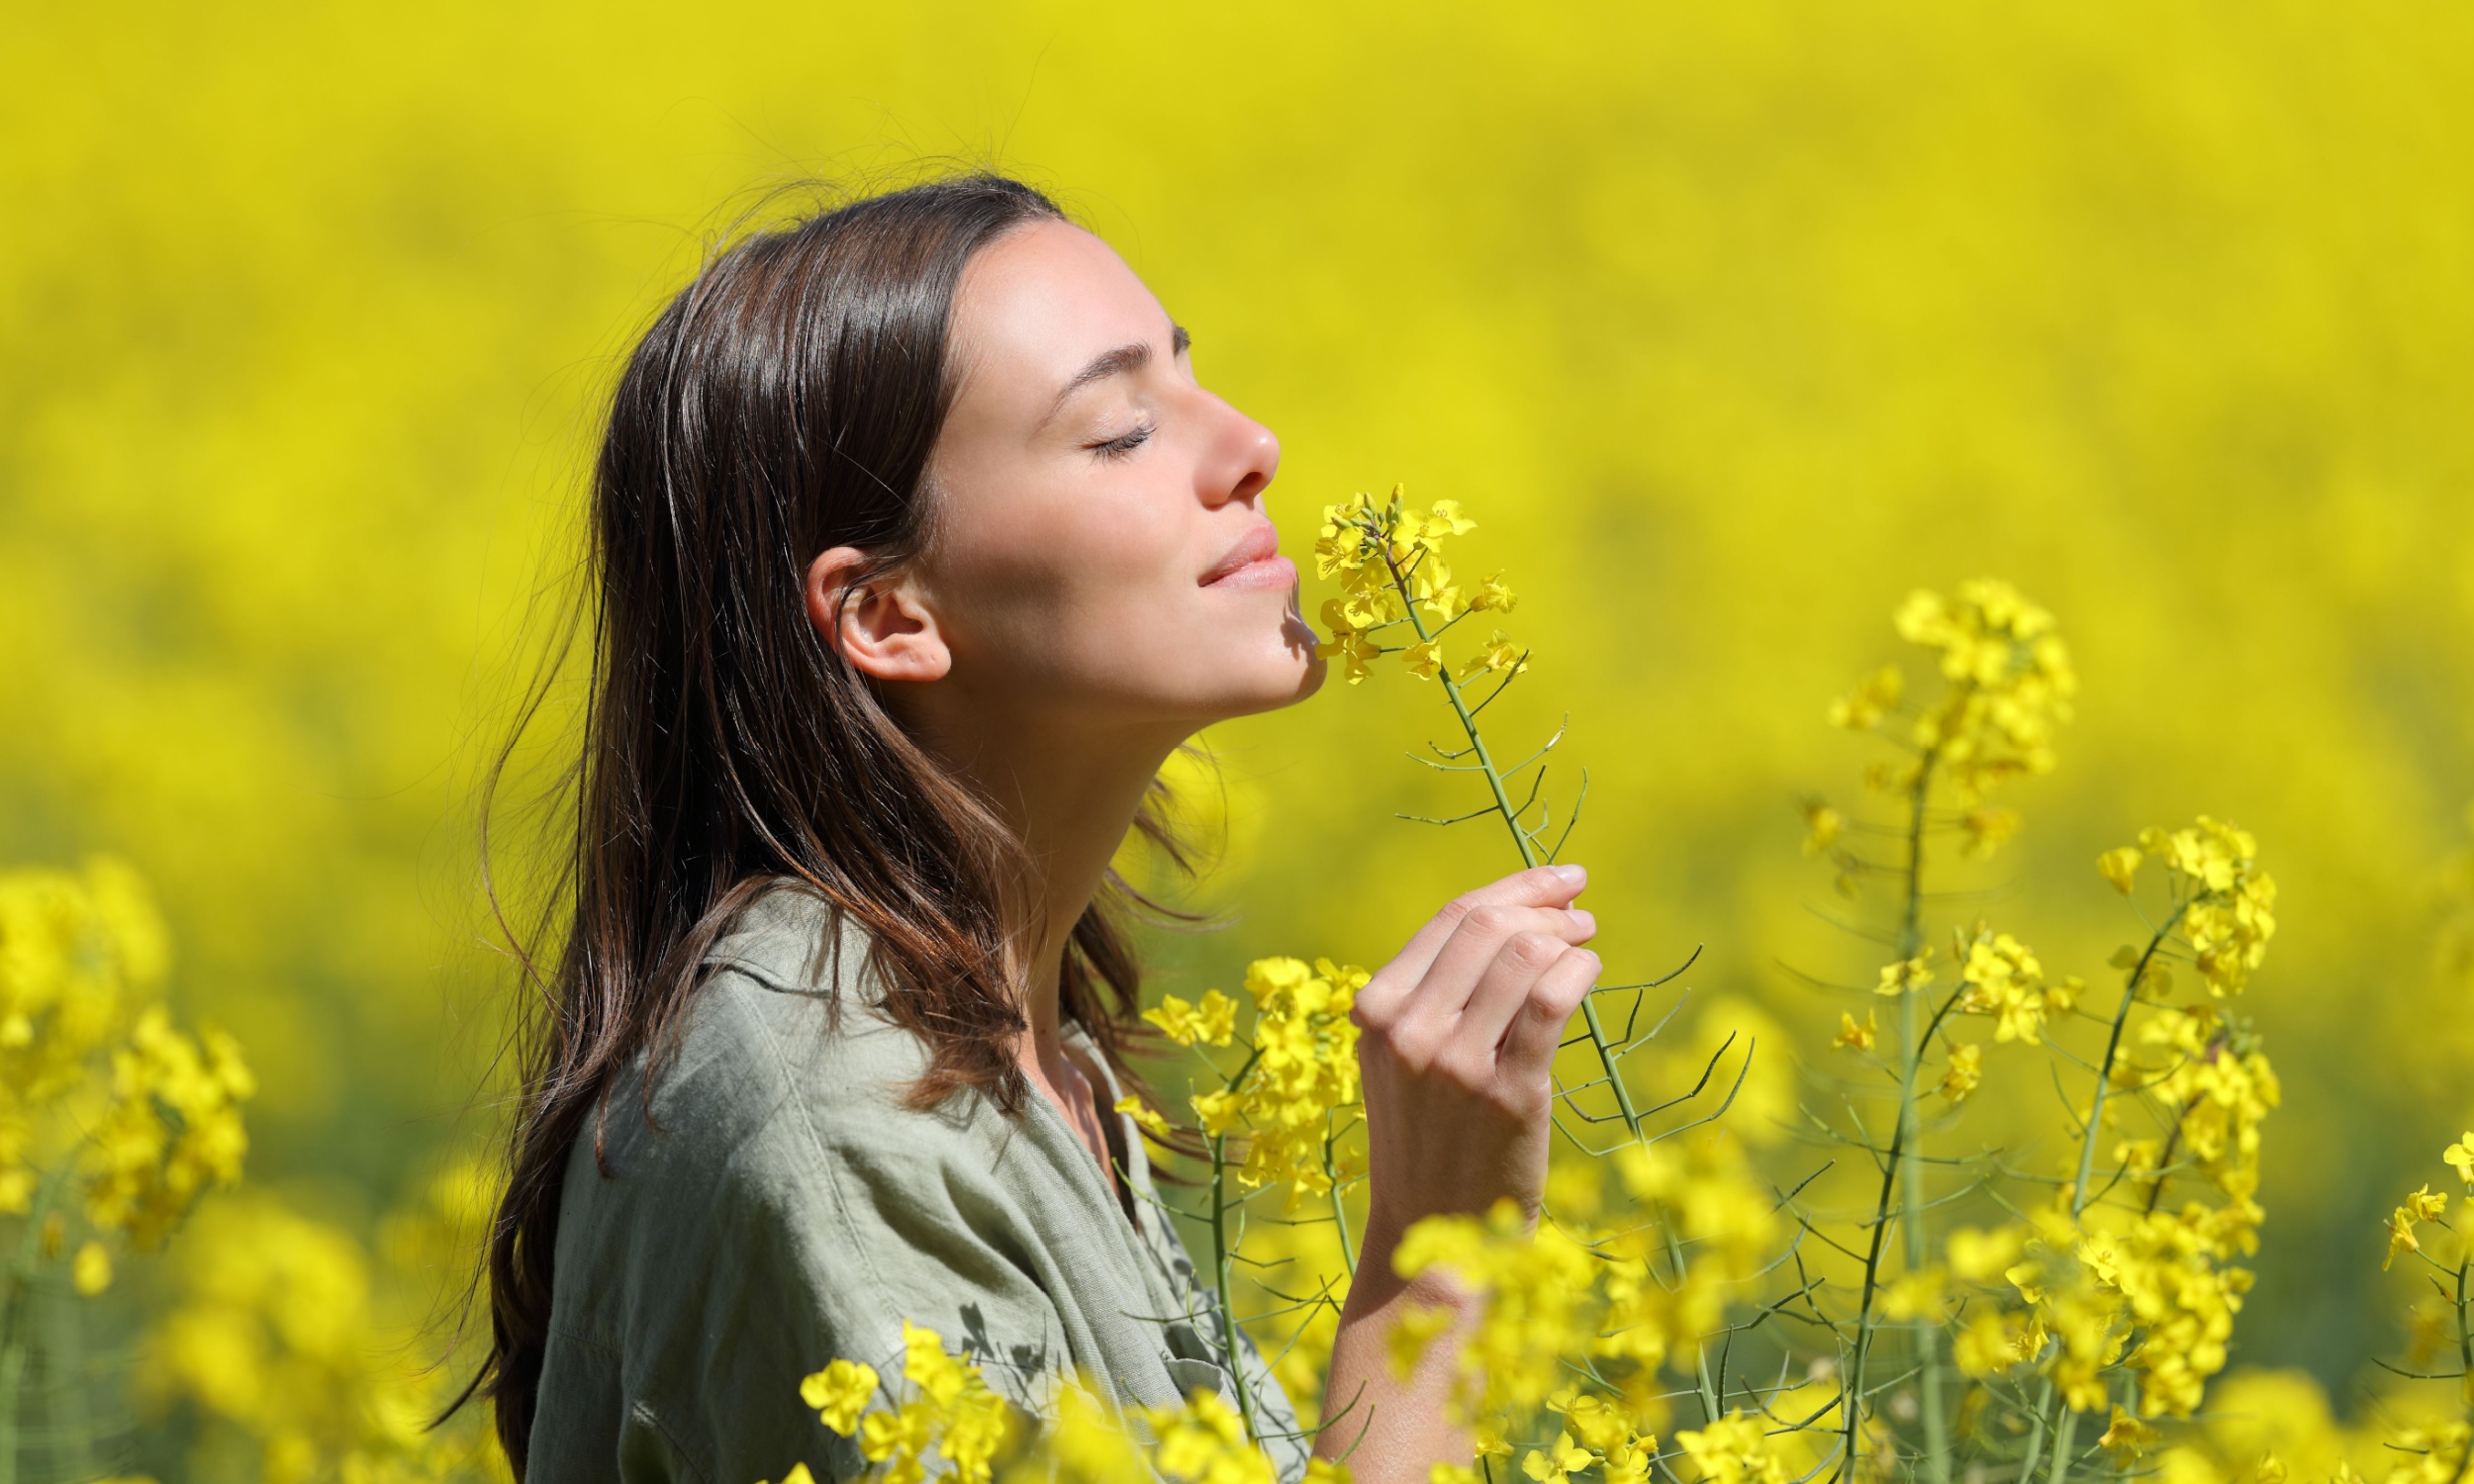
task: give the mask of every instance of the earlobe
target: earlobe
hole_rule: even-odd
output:
[[[933,616],[907,579],[900,573],[882,573],[862,583],[871,559],[856,547],[832,547],[814,559],[807,575],[805,598],[809,619],[822,640],[863,675],[878,681],[923,683],[941,679],[951,669],[951,656]]]

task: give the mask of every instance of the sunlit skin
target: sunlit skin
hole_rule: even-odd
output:
[[[1006,909],[1016,928],[1028,1025],[1019,1056],[1029,1083],[1063,1113],[1102,1164],[1108,1159],[1091,1074],[1062,1050],[1056,985],[1063,951],[1157,770],[1177,745],[1213,722],[1289,704],[1315,693],[1325,677],[1266,502],[1280,459],[1274,434],[1196,382],[1186,333],[1105,242],[1065,223],[1019,229],[976,255],[958,294],[952,334],[959,392],[929,464],[930,534],[918,559],[844,596],[865,555],[845,546],[819,554],[809,573],[809,614],[921,743],[983,789],[1026,845],[1030,876]],[[1468,1438],[1443,1415],[1455,1350],[1440,1343],[1405,1385],[1388,1370],[1381,1336],[1404,1303],[1462,1303],[1446,1286],[1411,1289],[1390,1274],[1389,1252],[1407,1226],[1430,1213],[1480,1211],[1507,1195],[1534,1213],[1546,1168],[1550,1064],[1561,1029],[1598,973],[1591,914],[1572,905],[1586,878],[1572,867],[1518,873],[1448,903],[1358,995],[1371,1159],[1370,1213],[1359,1279],[1339,1328],[1326,1395],[1366,1422],[1317,1440],[1367,1481],[1422,1480],[1434,1460],[1468,1461]]]

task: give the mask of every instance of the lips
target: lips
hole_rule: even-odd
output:
[[[1217,585],[1253,568],[1278,566],[1294,568],[1278,556],[1278,531],[1265,521],[1253,527],[1198,580],[1201,586]]]

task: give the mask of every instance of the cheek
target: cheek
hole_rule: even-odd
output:
[[[1199,559],[1189,549],[1189,525],[1157,502],[1117,499],[1087,489],[1040,498],[1027,494],[973,512],[955,511],[937,564],[948,590],[948,605],[970,631],[999,644],[1015,641],[1072,649],[1114,630],[1122,643],[1121,625],[1166,619],[1164,607],[1191,599]]]

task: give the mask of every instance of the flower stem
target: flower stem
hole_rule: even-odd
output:
[[[2097,1071],[2090,1112],[2084,1129],[2081,1154],[2072,1188],[2070,1214],[2074,1224],[2082,1215],[2090,1199],[2094,1157],[2112,1075],[2128,1017],[2138,998],[2139,987],[2152,960],[2185,913],[2190,901],[2179,902],[2155,931],[2126,976],[2125,993],[2110,1026],[2106,1051]],[[2064,1484],[2069,1466],[2077,1414],[2065,1404],[2061,1406],[2054,1427],[2053,1450],[2047,1484]],[[2044,1413],[2053,1390],[2048,1382],[2038,1409],[2038,1423],[2041,1436]],[[2036,1462],[2033,1438],[2030,1454],[2021,1476],[2024,1482]]]
[[[1353,1280],[1357,1269],[1357,1257],[1350,1234],[1350,1225],[1336,1159],[1335,1151],[1338,1136],[1330,1133],[1327,1113],[1327,1136],[1323,1143],[1322,1156],[1323,1167],[1329,1186],[1329,1202],[1347,1275]]]
[[[0,1295],[0,1484],[16,1484],[19,1459],[19,1408],[29,1353],[26,1330],[33,1299],[32,1279],[41,1254],[42,1230],[73,1166],[65,1160],[46,1176],[25,1219],[19,1249],[7,1274],[5,1295]]]
[[[1526,868],[1542,864],[1534,840],[1520,822],[1518,813],[1468,701],[1448,667],[1438,665],[1437,677],[1490,791],[1496,812],[1504,821]],[[1618,1059],[1601,1021],[1593,995],[1583,995],[1580,1007],[1584,1025],[1626,1127],[1637,1143],[1644,1140],[1639,1114],[1619,1070]],[[1393,559],[1386,539],[1381,550],[1390,581],[1421,643],[1433,642],[1434,635],[1420,618],[1408,577]]]
[[[2139,988],[2153,958],[2186,911],[2190,901],[2178,902],[2163,923],[2157,928],[2126,978],[2125,993],[2111,1024],[2106,1051],[2097,1073],[2089,1117],[2084,1130],[2081,1156],[2073,1187],[2070,1213],[2074,1222],[2081,1216],[2089,1199],[2095,1152],[2112,1073],[2129,1014],[2137,1001]]]
[[[1876,1205],[1857,1313],[1857,1334],[1849,1365],[1842,1404],[1847,1438],[1840,1473],[1851,1470],[1856,1457],[1863,1391],[1874,1326],[1873,1304],[1879,1289],[1881,1255],[1895,1197],[1908,1270],[1919,1270],[1926,1264],[1917,1085],[1927,1028],[1921,1025],[1920,990],[1906,979],[1906,967],[1922,950],[1922,889],[1928,805],[1939,749],[1928,749],[1919,761],[1909,792],[1899,949],[1901,969],[1899,1109]],[[1932,1484],[1948,1484],[1950,1469],[1938,1336],[1929,1319],[1919,1317],[1912,1328],[1918,1354],[1927,1471]]]
[[[1226,1182],[1228,1165],[1224,1133],[1211,1139],[1211,1234],[1218,1294],[1218,1312],[1221,1348],[1237,1394],[1240,1413],[1248,1439],[1259,1442],[1261,1437],[1250,1380],[1244,1363],[1233,1307],[1232,1288],[1235,1251],[1227,1232]]]
[[[1911,987],[1901,996],[1900,1019],[1902,1050],[1900,1156],[1901,1230],[1908,1272],[1922,1271],[1929,1257],[1925,1229],[1917,1082],[1923,1054],[1920,994]],[[1918,1360],[1927,1472],[1930,1484],[1950,1484],[1950,1462],[1939,1336],[1931,1317],[1920,1315],[1912,1326]],[[1936,753],[1929,750],[1921,761],[1911,795],[1907,835],[1908,855],[1899,948],[1902,963],[1913,961],[1923,948],[1922,909],[1927,807]]]

